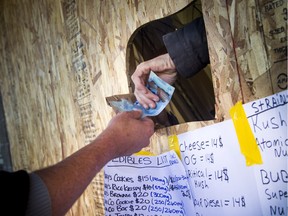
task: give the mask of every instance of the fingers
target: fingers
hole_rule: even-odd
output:
[[[154,108],[156,107],[156,103],[155,102],[159,101],[159,97],[156,95],[152,93],[147,89],[147,91],[144,95],[142,92],[135,91],[134,93],[139,103],[146,109],[150,108]]]
[[[149,65],[144,62],[144,63],[139,64],[136,69],[134,73],[132,74],[131,78],[137,88],[138,87],[145,86],[146,83],[149,76],[151,70],[149,66]]]
[[[140,146],[139,150],[144,147],[148,146],[150,142],[150,137],[153,135],[155,127],[154,123],[151,118],[146,117],[141,119],[141,133],[140,137],[142,137],[142,142],[139,142]]]
[[[156,107],[156,103],[154,103],[159,101],[159,97],[151,92],[146,88],[146,84],[151,70],[155,72],[162,79],[168,83],[172,84],[174,83],[176,79],[176,75],[175,66],[173,62],[168,53],[159,56],[147,61],[140,63],[137,67],[135,71],[132,75],[131,78],[135,86],[134,94],[136,97],[138,101],[145,109],[152,108],[152,109]],[[168,73],[167,74],[168,71],[173,71]]]
[[[132,110],[134,111],[125,112],[127,116],[128,115],[130,118],[137,119],[141,119],[142,113],[142,111],[140,110]]]
[[[150,135],[148,136],[152,136],[154,132],[155,127],[153,126],[155,126],[153,120],[150,118],[146,117],[142,119],[143,123],[144,121],[145,123],[148,127],[148,131],[146,132]]]
[[[147,128],[148,130],[148,134],[150,134],[150,137],[154,132],[154,123],[152,119],[147,117],[145,117],[141,119],[142,115],[142,111],[140,110],[132,110],[134,111],[124,112],[124,114],[125,114],[129,117],[127,118],[132,118],[138,120],[140,120],[146,127],[142,128],[144,129]]]
[[[105,131],[106,135],[111,136],[108,138],[113,140],[113,145],[116,158],[117,157],[126,155],[130,155],[136,152],[149,145],[150,139],[154,132],[154,122],[150,119],[146,117],[141,119],[142,114],[142,110],[134,110],[136,111],[123,112],[119,114],[113,118],[112,123]]]
[[[132,80],[135,86],[135,89],[134,94],[136,97],[139,103],[146,109],[151,108],[155,108],[156,106],[155,101],[158,101],[159,99],[156,95],[152,94],[146,87],[147,80],[151,70],[149,66],[150,65],[145,62],[138,65],[135,71],[131,77]]]
[[[148,90],[144,84],[144,81],[139,81],[140,79],[136,77],[134,77],[135,89],[134,94],[136,97],[139,103],[146,109],[151,108],[155,108],[156,106],[155,102],[159,101],[159,97]]]

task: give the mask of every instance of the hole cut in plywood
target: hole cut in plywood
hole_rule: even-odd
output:
[[[159,124],[165,127],[187,122],[198,121],[211,120],[215,118],[215,98],[210,67],[209,64],[207,67],[192,77],[187,79],[179,76],[174,84],[175,91],[171,101],[163,113],[159,116],[158,121]],[[127,47],[126,64],[128,81],[130,93],[134,93],[134,85],[131,79],[131,76],[134,72],[138,64],[166,53],[167,51],[162,39],[163,35],[181,28],[195,19],[202,16],[202,9],[201,2],[198,0],[192,2],[180,11],[170,16],[150,22],[138,28],[130,38]]]

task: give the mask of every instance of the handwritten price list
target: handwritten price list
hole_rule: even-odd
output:
[[[251,128],[254,134],[260,151],[262,156],[263,164],[259,166],[254,166],[254,173],[257,185],[259,197],[261,202],[263,215],[287,215],[288,203],[288,195],[287,188],[288,178],[287,165],[288,161],[287,159],[288,155],[287,153],[288,143],[287,128],[288,122],[287,115],[288,91],[284,91],[268,97],[246,104],[244,108]]]
[[[104,192],[105,202],[105,211],[107,216],[114,215],[120,216],[123,215],[140,216],[175,215],[189,215],[192,211],[191,207],[192,197],[186,174],[183,165],[174,151],[172,151],[162,155],[153,157],[140,156],[122,157],[111,161],[105,168],[105,188]]]
[[[179,140],[180,151],[182,156],[182,161],[185,168],[188,179],[193,196],[193,206],[197,215],[241,215],[248,213],[254,212],[252,202],[255,203],[253,199],[257,200],[257,190],[244,190],[243,184],[250,183],[252,172],[245,166],[245,162],[239,150],[239,146],[237,143],[237,138],[235,134],[233,125],[231,121],[227,121],[214,126],[209,126],[195,131],[182,134],[178,136]],[[242,176],[242,170],[244,174]]]
[[[224,147],[221,136],[218,137],[199,141],[199,140],[188,143],[185,141],[182,143],[180,143],[180,151],[184,153],[185,152],[194,152],[191,154],[183,154],[183,163],[190,169],[186,169],[189,179],[193,179],[192,184],[195,188],[209,188],[209,182],[214,181],[229,182],[229,176],[228,169],[225,167],[220,168],[216,166],[216,169],[212,170],[212,168],[207,168],[205,164],[211,164],[211,165],[215,163],[215,154],[213,151],[217,149],[221,149]]]

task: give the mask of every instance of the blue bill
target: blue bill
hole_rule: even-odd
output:
[[[120,112],[127,111],[138,110],[142,110],[142,117],[149,116],[156,116],[161,113],[166,106],[167,106],[171,99],[175,88],[158,77],[155,73],[151,71],[148,79],[147,86],[147,87],[152,93],[157,95],[160,99],[157,103],[156,101],[156,107],[152,109],[153,108],[146,109],[137,101],[133,103],[125,99],[123,99],[120,101],[112,101],[111,100],[110,105]]]

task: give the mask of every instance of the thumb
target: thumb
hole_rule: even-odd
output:
[[[140,110],[135,109],[135,110],[127,112],[127,115],[132,118],[136,119],[140,119],[142,115],[142,111]]]

